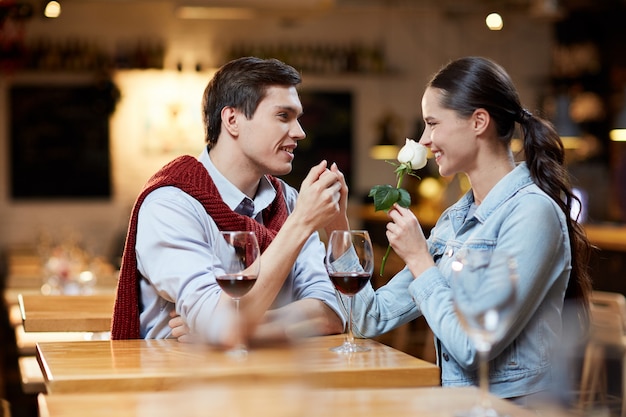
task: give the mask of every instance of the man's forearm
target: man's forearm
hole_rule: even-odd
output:
[[[276,310],[268,311],[264,321],[257,326],[254,335],[254,340],[283,339],[295,339],[299,338],[341,333],[343,330],[343,320],[333,310],[320,300],[314,299],[302,299]]]

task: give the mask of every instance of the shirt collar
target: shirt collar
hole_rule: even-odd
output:
[[[492,188],[483,201],[478,207],[474,215],[479,221],[484,222],[488,216],[502,204],[509,199],[521,189],[533,183],[530,173],[525,162],[521,162],[510,172],[504,177]]]
[[[482,203],[476,209],[472,216],[480,222],[484,222],[494,210],[496,210],[499,206],[522,188],[533,183],[530,173],[525,162],[520,162],[515,169],[510,172],[497,183],[489,192]],[[467,214],[475,200],[471,188],[459,201],[452,206],[448,213],[449,217],[456,231],[467,219]]]
[[[231,210],[236,211],[237,208],[243,205],[242,202],[248,197],[225,177],[219,171],[211,161],[206,146],[198,158],[198,159],[206,168],[223,200]],[[253,200],[254,206],[254,210],[251,217],[255,218],[263,210],[269,206],[276,197],[276,191],[268,179],[264,175],[261,179],[257,193]]]

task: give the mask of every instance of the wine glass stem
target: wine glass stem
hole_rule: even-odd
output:
[[[354,296],[350,296],[350,301],[348,304],[348,317],[349,319],[347,328],[346,339],[346,343],[350,345],[354,345],[354,339],[352,327],[352,313],[354,305]]]
[[[488,360],[490,349],[482,349],[478,351],[479,359],[479,377],[480,399],[480,405],[482,409],[491,409],[491,403],[489,399],[489,360]]]
[[[245,349],[244,338],[244,334],[243,323],[241,322],[240,303],[240,299],[235,297],[236,317],[236,323],[238,331],[237,332],[237,338],[236,349]]]

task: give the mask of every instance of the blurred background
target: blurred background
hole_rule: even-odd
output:
[[[278,57],[302,71],[304,79],[301,91],[306,113],[302,121],[309,137],[298,149],[294,172],[285,179],[297,186],[309,167],[324,157],[339,163],[348,175],[355,208],[368,203],[366,196],[371,185],[395,182],[393,170],[383,159],[395,160],[395,153],[377,158],[373,153],[375,145],[403,145],[405,137],[418,138],[422,128],[419,100],[429,76],[448,60],[468,54],[492,57],[509,71],[527,108],[555,122],[568,148],[568,164],[585,203],[584,214],[586,222],[626,222],[625,143],[611,140],[610,131],[619,125],[625,98],[626,68],[624,19],[626,2],[618,0],[279,0],[59,0],[0,0],[0,199],[0,244],[3,248],[33,243],[45,236],[73,235],[91,252],[115,258],[133,201],[146,179],[163,164],[179,154],[199,154],[203,144],[200,103],[202,92],[214,69],[233,57],[249,55]],[[456,199],[465,186],[462,178],[439,178],[436,167],[430,165],[419,173],[423,180],[407,184],[421,210],[433,216]],[[363,219],[360,210],[354,210],[356,223]]]

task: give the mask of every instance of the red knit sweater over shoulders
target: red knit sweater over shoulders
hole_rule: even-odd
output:
[[[256,232],[262,252],[268,246],[286,219],[288,214],[282,191],[282,185],[278,179],[268,176],[277,192],[277,196],[269,207],[263,211],[264,226],[249,217],[234,213],[224,202],[204,165],[192,156],[185,155],[177,158],[166,165],[148,181],[138,197],[133,208],[127,234],[114,307],[111,331],[111,338],[115,340],[140,338],[140,292],[139,288],[140,276],[137,267],[135,248],[139,208],[148,194],[159,187],[172,186],[179,188],[200,202],[217,225],[220,230],[248,230]]]

